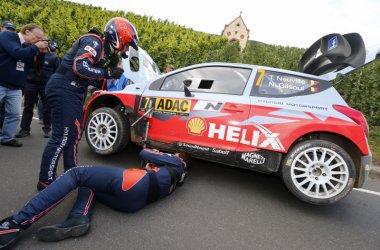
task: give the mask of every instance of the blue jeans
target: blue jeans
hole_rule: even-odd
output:
[[[9,141],[13,139],[20,121],[21,108],[21,104],[22,90],[14,90],[1,86],[0,87],[0,103],[4,103],[5,107],[4,121],[2,129],[2,133],[0,136],[0,141],[5,142]]]
[[[128,190],[123,190],[123,178],[131,178],[124,174],[125,169],[121,168],[96,166],[84,166],[82,167],[76,167],[69,170],[28,202],[18,213],[13,216],[14,220],[26,229],[29,226],[58,205],[74,190],[79,187],[77,199],[69,215],[81,214],[91,219],[92,211],[95,199],[108,206],[114,209],[125,212],[134,212],[146,206],[149,189],[149,177],[147,173]],[[170,193],[164,193],[167,195]]]

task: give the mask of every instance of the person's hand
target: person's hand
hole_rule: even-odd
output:
[[[118,67],[114,68],[112,68],[107,70],[107,74],[106,78],[111,79],[120,79],[120,78],[124,72],[124,70],[122,68]]]
[[[35,43],[35,45],[39,48],[40,52],[45,53],[49,52],[48,43],[48,41],[44,41],[42,40]]]

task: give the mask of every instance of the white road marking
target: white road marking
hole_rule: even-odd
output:
[[[362,192],[376,195],[380,196],[380,193],[378,192],[373,191],[359,188],[353,188],[354,190]]]

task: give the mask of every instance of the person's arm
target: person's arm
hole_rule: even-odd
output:
[[[11,56],[16,59],[23,60],[29,60],[34,56],[39,54],[39,48],[35,45],[31,45],[25,48],[21,48],[20,41],[17,34],[13,34],[10,32],[1,32],[3,33],[0,39],[0,46]]]
[[[102,80],[107,77],[107,72],[104,68],[93,66],[99,59],[102,55],[102,45],[100,40],[96,38],[91,36],[92,37],[85,37],[80,40],[79,48],[75,56],[75,59],[73,65],[73,70],[76,75],[80,77],[88,80],[91,82]]]
[[[149,163],[152,163],[158,166],[167,165],[172,165],[181,166],[182,162],[180,158],[178,156],[171,154],[164,153],[150,149],[144,149],[140,151],[140,158],[145,161]]]

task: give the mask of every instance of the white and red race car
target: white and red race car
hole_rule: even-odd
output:
[[[85,108],[84,123],[86,138],[91,149],[98,154],[107,155],[122,151],[130,141],[167,151],[185,151],[197,158],[267,173],[279,172],[290,191],[299,198],[312,204],[330,204],[342,199],[355,187],[361,187],[368,175],[371,165],[372,157],[368,142],[368,126],[362,113],[349,107],[342,97],[328,80],[334,79],[340,70],[349,68],[356,69],[366,63],[364,51],[364,60],[356,57],[363,57],[363,51],[360,47],[355,53],[355,44],[350,44],[350,54],[346,50],[344,42],[353,42],[346,35],[332,34],[317,41],[318,45],[310,48],[305,54],[300,63],[300,71],[315,73],[309,74],[253,65],[225,63],[207,63],[190,66],[159,76],[148,82],[129,84],[119,91],[101,91],[94,96]]]

